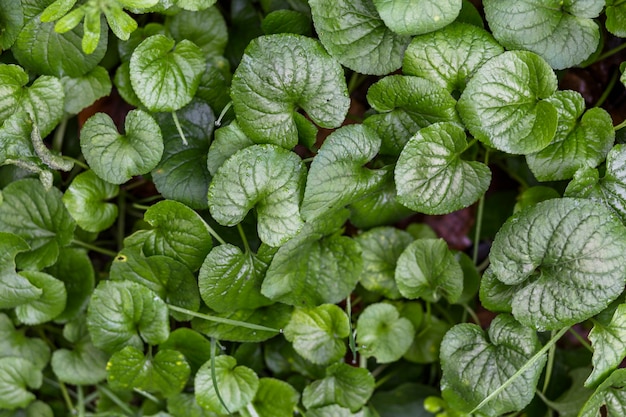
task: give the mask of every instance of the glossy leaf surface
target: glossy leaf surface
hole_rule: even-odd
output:
[[[66,191],[63,196],[63,202],[71,215],[76,221],[79,226],[86,231],[97,232],[107,229],[114,223],[117,218],[118,212],[118,206],[107,201],[116,197],[120,191],[117,185],[106,182],[96,175],[93,171],[89,170],[82,173],[76,176]]]

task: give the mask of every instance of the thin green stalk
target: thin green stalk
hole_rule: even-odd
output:
[[[98,385],[97,387],[99,391],[100,391],[119,407],[125,414],[131,417],[135,416],[134,411],[123,401],[112,391],[103,385]]]
[[[137,392],[139,394],[147,399],[158,405],[162,405],[162,403],[158,398],[151,394],[143,390],[137,388],[133,388],[133,391]]]
[[[138,210],[142,210],[145,211],[149,209],[150,207],[150,206],[137,203],[133,203],[132,206],[134,208]]]
[[[169,304],[168,305],[168,309],[175,311],[205,320],[229,325],[247,328],[253,330],[265,331],[279,333],[283,333],[282,329],[276,329],[264,326],[246,322],[224,318],[218,317],[196,312],[183,308]]]
[[[476,223],[474,240],[473,257],[473,262],[476,266],[478,262],[479,246],[484,210],[485,197],[486,193],[481,196],[479,201],[476,218]],[[487,166],[489,162],[489,152],[488,148],[485,152],[484,162]]]
[[[222,245],[226,244],[226,242],[206,221],[204,222],[208,232],[214,238]]]
[[[556,345],[554,343],[550,349],[548,353],[548,358],[546,368],[546,372],[543,386],[542,393],[546,393],[549,385],[553,369],[556,349]],[[555,331],[551,331],[551,337],[554,337]]]
[[[66,114],[63,118],[60,123],[56,128],[52,143],[52,149],[58,153],[62,153],[63,144],[67,126],[70,117]]]
[[[570,328],[569,332],[580,342],[582,346],[586,348],[589,351],[593,353],[594,351],[591,345],[577,332],[574,329]]]
[[[116,252],[93,245],[89,243],[83,242],[79,240],[73,239],[71,243],[77,246],[79,246],[89,250],[103,254],[108,256],[113,257],[117,256],[117,252]]]
[[[238,224],[237,225],[237,229],[242,240],[246,253],[250,253],[252,252],[250,248],[249,243],[245,234],[243,228],[240,223]]]
[[[624,43],[606,52],[598,57],[594,62],[587,65],[585,67],[594,63],[599,62],[619,52],[624,49],[626,49],[626,43]]]
[[[231,413],[221,395],[219,390],[219,386],[216,375],[215,368],[215,356],[216,340],[213,336],[211,339],[211,350],[210,354],[211,372],[211,378],[213,383],[213,387],[220,402],[230,416]]]
[[[70,157],[71,156],[63,156],[64,159],[70,161],[71,161],[76,165],[80,167],[84,170],[88,170],[90,169],[88,165],[82,161],[78,159]]]
[[[614,71],[614,72],[606,87],[601,96],[598,100],[594,106],[595,107],[600,107],[606,100],[612,91],[619,76],[619,72],[618,71]]]
[[[357,72],[353,72],[348,83],[348,93],[351,94],[355,91],[358,87],[366,78],[367,77]]]
[[[252,417],[260,417],[255,408],[252,402],[250,402],[246,407],[246,409],[250,415]]]
[[[480,320],[475,312],[467,303],[463,303],[462,306],[476,324],[480,325]]]
[[[65,384],[61,381],[59,381],[59,387],[67,407],[70,412],[70,414],[76,414],[76,409],[70,397],[69,393]]]
[[[125,235],[126,221],[126,190],[121,189],[118,196],[118,207],[117,230],[117,234],[116,238],[117,246],[118,251],[121,251],[123,247],[123,242]]]
[[[383,385],[385,383],[391,379],[396,375],[396,372],[391,372],[389,373],[383,377],[375,381],[375,389],[377,389]]]
[[[521,376],[525,372],[539,360],[562,336],[567,332],[569,328],[563,328],[555,335],[534,355],[513,375],[478,404],[469,414],[475,413],[490,401],[496,397],[513,383],[517,377]]]
[[[621,129],[625,127],[626,127],[626,120],[623,121],[619,124],[614,127],[615,132],[616,131]]]
[[[215,126],[218,127],[220,127],[222,122],[223,117],[224,117],[230,108],[232,107],[233,103],[231,100],[222,110],[218,118],[215,122]]]
[[[175,125],[183,143],[187,147],[188,143],[179,120],[175,111],[174,110],[171,114]]]
[[[85,417],[86,410],[85,407],[85,401],[83,389],[81,385],[79,385],[75,388],[77,388],[77,406],[76,406],[78,414],[78,417]]]
[[[349,327],[350,331],[349,336],[349,347],[353,357],[352,362],[355,365],[357,361],[357,350],[355,336],[355,330],[353,330],[352,315],[351,294],[346,299],[346,308],[349,321]]]

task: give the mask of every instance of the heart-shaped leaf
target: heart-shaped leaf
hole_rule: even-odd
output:
[[[227,159],[238,151],[247,147],[254,145],[253,141],[244,134],[236,120],[231,123],[216,130],[210,146],[207,158],[207,167],[211,175],[215,175],[218,169]]]
[[[77,114],[85,108],[91,105],[98,99],[110,94],[112,86],[110,77],[107,71],[104,67],[98,66],[86,74],[79,77],[65,77],[61,78],[65,94],[64,112],[71,114]]]
[[[130,61],[130,79],[133,89],[143,104],[152,112],[170,112],[180,109],[191,101],[199,85],[201,76],[205,69],[206,63],[201,49],[188,39],[177,43],[163,35],[158,34],[149,37],[141,42],[133,52]]]
[[[102,179],[113,184],[121,184],[126,182],[136,175],[145,174],[154,169],[159,162],[163,153],[163,141],[159,126],[149,114],[141,110],[133,110],[127,114],[125,122],[125,135],[120,134],[111,117],[104,113],[97,113],[86,121],[81,131],[81,148],[87,162],[94,172]]]
[[[17,318],[24,324],[33,325],[44,323],[52,320],[61,314],[65,309],[67,294],[63,282],[46,273],[37,271],[23,271],[19,274],[29,280],[31,284],[40,289],[42,293],[40,297],[34,300],[19,305],[15,307],[15,313]]]
[[[574,66],[580,63],[588,57],[596,50],[600,37],[598,25],[591,19],[597,18],[605,5],[601,2],[582,0],[574,0],[563,4],[558,0],[543,0],[538,3],[532,0],[485,0],[484,5],[485,15],[491,30],[498,41],[508,49],[522,49],[534,52],[542,56],[554,69],[562,69]]]
[[[450,92],[462,92],[473,73],[489,59],[503,52],[503,48],[498,44],[490,33],[479,27],[464,23],[457,22],[449,25],[442,29],[432,33],[414,37],[405,53],[402,68],[404,74],[421,77],[436,83]]]
[[[407,144],[400,155],[395,170],[395,179],[398,195],[397,200],[404,205],[416,211],[428,214],[444,214],[453,212],[473,204],[486,192],[491,180],[491,172],[487,166],[477,161],[465,161],[460,157],[469,147],[463,128],[451,123],[438,123],[420,130]]]
[[[618,369],[611,374],[596,390],[585,404],[578,416],[583,417],[596,417],[602,414],[603,410],[610,416],[618,416],[626,413],[626,390],[623,388],[626,384],[626,369]]]
[[[460,13],[462,6],[462,0],[373,0],[377,10],[388,28],[399,34],[404,35],[418,35],[430,32],[443,28],[453,22]]]
[[[25,277],[16,272],[15,258],[18,253],[27,251],[31,248],[22,238],[10,233],[0,232],[0,308],[5,309],[9,309],[29,301],[35,300],[41,296],[42,292],[39,288],[34,285]]]
[[[310,0],[309,2],[316,31],[324,47],[343,65],[359,73],[365,74],[382,75],[395,71],[401,66],[403,53],[410,40],[408,36],[399,35],[391,31],[380,17],[372,0]]]
[[[23,327],[17,330],[9,317],[2,313],[0,316],[0,357],[18,357],[27,360],[33,364],[37,369],[42,370],[46,367],[50,358],[50,348],[42,339],[27,337],[26,332],[27,328]]]
[[[114,353],[107,364],[107,380],[112,389],[141,389],[150,392],[157,392],[167,397],[177,394],[183,389],[190,375],[190,369],[183,355],[179,352],[167,349],[160,349],[155,356],[144,357],[143,352],[132,346],[127,346],[121,350]]]
[[[374,391],[375,383],[374,378],[368,370],[363,368],[357,368],[344,363],[337,363],[326,368],[326,378],[315,381],[305,387],[303,394],[303,405],[309,409],[335,404],[348,408],[355,412],[365,405]]]
[[[233,226],[241,222],[252,208],[256,208],[259,238],[269,246],[279,246],[296,234],[303,224],[299,209],[306,172],[303,162],[295,153],[274,145],[254,145],[237,152],[220,167],[209,187],[208,195],[209,207],[212,217],[219,223],[226,226]]]
[[[589,200],[564,198],[544,201],[511,217],[502,227],[495,238],[490,255],[492,275],[503,285],[516,287],[510,301],[511,311],[517,320],[538,330],[559,329],[587,319],[603,310],[622,293],[626,280],[626,266],[621,260],[626,247],[626,227],[607,207]]]
[[[259,386],[255,396],[250,406],[254,412],[249,411],[250,407],[241,410],[240,412],[243,417],[292,417],[297,406],[300,396],[298,392],[288,383],[278,379],[270,378],[261,378],[259,381]]]
[[[366,357],[375,357],[378,363],[388,363],[396,361],[402,357],[412,344],[415,333],[415,330],[412,324],[407,318],[401,317],[396,307],[390,304],[382,303],[376,303],[368,305],[360,315],[357,322],[357,344],[359,347],[359,352]]]
[[[324,304],[317,307],[307,308],[298,308],[294,310],[289,323],[284,330],[285,338],[292,343],[295,350],[303,357],[316,364],[327,364],[334,363],[346,354],[346,339],[350,333],[350,325],[346,313],[337,306],[332,304]]]
[[[259,387],[259,378],[253,370],[244,366],[237,366],[237,360],[230,356],[223,355],[215,358],[214,371],[210,370],[212,366],[211,361],[204,364],[195,376],[196,399],[198,404],[209,411],[220,414],[226,414],[236,412],[247,406],[253,399]],[[217,384],[218,396],[212,375],[213,371]]]
[[[270,143],[290,149],[297,145],[298,131],[294,113],[298,107],[303,109],[314,122],[323,127],[332,128],[340,126],[346,116],[350,103],[342,68],[324,49],[316,40],[303,36],[291,34],[280,34],[260,37],[250,43],[233,77],[231,94],[237,119],[242,130],[256,143]]]
[[[199,333],[189,328],[181,327],[171,332],[169,338],[164,342],[159,345],[159,349],[168,349],[177,351],[183,354],[191,369],[191,373],[195,374],[204,363],[210,359],[211,345],[210,341],[205,337]]]
[[[166,304],[153,292],[143,285],[129,281],[101,281],[93,293],[87,314],[87,325],[95,346],[109,353],[115,352],[126,346],[132,346],[143,351],[144,342],[154,345],[164,342],[169,336],[168,310]]]
[[[119,192],[119,187],[103,180],[99,177],[91,170],[79,174],[75,177],[63,196],[63,202],[71,215],[82,229],[92,232],[99,232],[107,229],[117,220],[118,210],[118,206],[106,201],[116,197]]]
[[[505,152],[515,154],[524,154],[539,151],[547,146],[555,135],[558,119],[558,112],[552,103],[545,100],[555,92],[557,87],[557,79],[549,65],[539,56],[527,51],[508,51],[489,60],[479,68],[469,81],[458,103],[457,109],[467,128],[473,136],[488,145]]]
[[[618,367],[626,355],[626,304],[620,304],[614,309],[609,308],[608,311],[602,312],[594,321],[594,326],[588,335],[593,347],[593,354],[592,358],[593,370],[585,382],[585,386],[594,386],[605,379],[608,375]]]
[[[455,325],[446,335],[441,345],[441,365],[443,372],[441,386],[444,399],[456,409],[465,412],[469,412],[513,376],[539,351],[541,347],[535,331],[518,323],[511,316],[500,314],[493,320],[486,335],[479,326],[467,323]],[[545,354],[533,362],[527,369],[517,376],[513,383],[504,389],[482,408],[480,412],[493,416],[521,410],[534,398],[536,386],[546,361]]]
[[[34,366],[31,362],[23,358],[17,357],[0,358],[0,408],[8,410],[12,410],[25,407],[37,397],[27,389],[36,389],[41,386],[43,378],[41,371]]]
[[[539,181],[557,181],[571,178],[578,169],[586,166],[595,167],[605,158],[614,141],[615,133],[610,115],[604,110],[600,108],[592,108],[585,112],[585,105],[583,97],[577,92],[571,91],[559,91],[546,100],[554,105],[557,110],[559,119],[555,137],[549,145],[537,153],[527,155],[526,159],[530,169]]]
[[[307,178],[307,182],[302,203],[301,214],[305,220],[310,221],[327,213],[347,205],[372,191],[382,182],[385,171],[381,170],[373,170],[363,167],[375,157],[378,152],[381,141],[374,131],[363,125],[348,125],[337,130],[329,135],[311,164]]]

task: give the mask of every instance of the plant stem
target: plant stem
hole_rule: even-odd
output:
[[[238,231],[243,243],[246,253],[251,253],[251,250],[246,236],[240,223],[236,225],[238,226],[237,227]]]
[[[104,385],[98,385],[97,388],[121,409],[127,415],[131,417],[135,416],[135,414],[131,408],[124,402],[113,392]]]
[[[90,169],[88,165],[82,161],[78,159],[70,157],[71,156],[63,156],[64,159],[71,161],[76,165],[77,165],[83,169],[85,170],[89,170]]]
[[[150,206],[137,203],[133,203],[132,206],[134,208],[138,210],[142,210],[145,211],[149,209],[150,207]]]
[[[121,251],[123,247],[123,240],[124,240],[126,224],[125,225],[126,213],[126,191],[121,188],[118,197],[118,207],[117,230],[117,234],[116,238],[118,251]]]
[[[151,394],[143,390],[137,388],[133,388],[133,392],[134,391],[158,405],[162,405],[160,400],[158,398]]]
[[[69,118],[66,113],[60,123],[57,127],[53,138],[52,147],[53,150],[59,153],[62,153],[63,144],[66,131],[67,125]]]
[[[264,326],[251,323],[219,317],[196,312],[183,308],[169,304],[168,303],[168,308],[175,311],[195,317],[209,321],[235,326],[247,328],[252,330],[267,331],[267,332],[282,333],[282,329],[276,329]]]
[[[619,75],[619,71],[614,71],[614,72],[607,86],[598,100],[594,106],[595,107],[600,107],[606,100],[610,94],[614,87]]]
[[[116,252],[93,245],[92,244],[73,239],[71,243],[77,246],[79,246],[89,250],[103,254],[108,256],[113,257],[117,256],[117,252]]]
[[[472,319],[476,324],[480,325],[480,320],[475,312],[467,303],[464,303],[460,305],[462,305],[467,313],[469,314]]]
[[[357,359],[357,351],[355,338],[355,334],[353,328],[352,318],[352,314],[351,295],[346,298],[346,311],[348,316],[349,322],[349,331],[350,329],[349,338],[349,347],[353,356],[352,363],[356,365]]]
[[[230,108],[232,107],[233,103],[231,100],[222,110],[218,118],[215,122],[215,126],[218,127],[220,127],[222,122],[223,117],[224,117]]]
[[[213,387],[219,400],[221,404],[230,416],[231,413],[221,395],[219,390],[219,386],[215,370],[215,356],[216,340],[213,336],[211,339],[211,350],[210,354],[211,372],[211,378],[213,383]]]
[[[473,257],[472,259],[475,266],[478,262],[479,248],[479,244],[481,231],[484,212],[484,205],[486,192],[481,197],[479,201],[476,218],[476,223],[474,240]],[[489,152],[488,148],[485,152],[484,162],[487,166],[489,162]]]
[[[71,414],[76,414],[76,410],[68,392],[66,385],[61,381],[59,381],[59,387],[62,395],[70,413]]]
[[[615,132],[616,131],[621,129],[625,127],[626,127],[626,120],[623,121],[619,124],[614,127]]]
[[[570,328],[569,331],[581,344],[584,347],[589,351],[593,353],[594,351],[590,344],[577,332],[574,329]]]
[[[598,62],[603,60],[619,52],[624,49],[626,49],[626,43],[624,43],[606,52],[598,57],[593,63]]]
[[[353,72],[348,83],[348,94],[352,94],[365,79],[365,76],[363,76],[357,72]]]
[[[254,407],[252,402],[250,402],[246,407],[246,409],[250,415],[252,417],[260,417],[255,408]]]
[[[549,385],[553,369],[556,346],[554,343],[550,348],[548,355],[548,359],[546,368],[546,372],[543,387],[541,391],[545,394]],[[551,337],[554,337],[555,332],[553,330],[551,333]]]
[[[555,335],[534,355],[516,372],[508,379],[478,404],[469,414],[475,413],[486,404],[497,396],[516,380],[516,378],[520,376],[540,359],[568,330],[570,328],[563,328]]]
[[[206,221],[204,223],[210,235],[214,238],[222,245],[226,244],[226,241],[222,238],[219,235]]]
[[[78,398],[77,401],[78,417],[85,417],[85,402],[83,389],[81,385],[79,385],[75,388],[77,388],[77,394]]]
[[[188,143],[179,120],[175,111],[174,110],[171,114],[175,125],[183,143],[187,147]]]

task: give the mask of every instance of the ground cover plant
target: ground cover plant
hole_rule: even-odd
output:
[[[0,417],[17,416],[310,417],[495,416],[626,416],[626,372],[620,366],[626,356],[626,128],[626,42],[626,2],[619,0],[231,0],[0,0]]]

